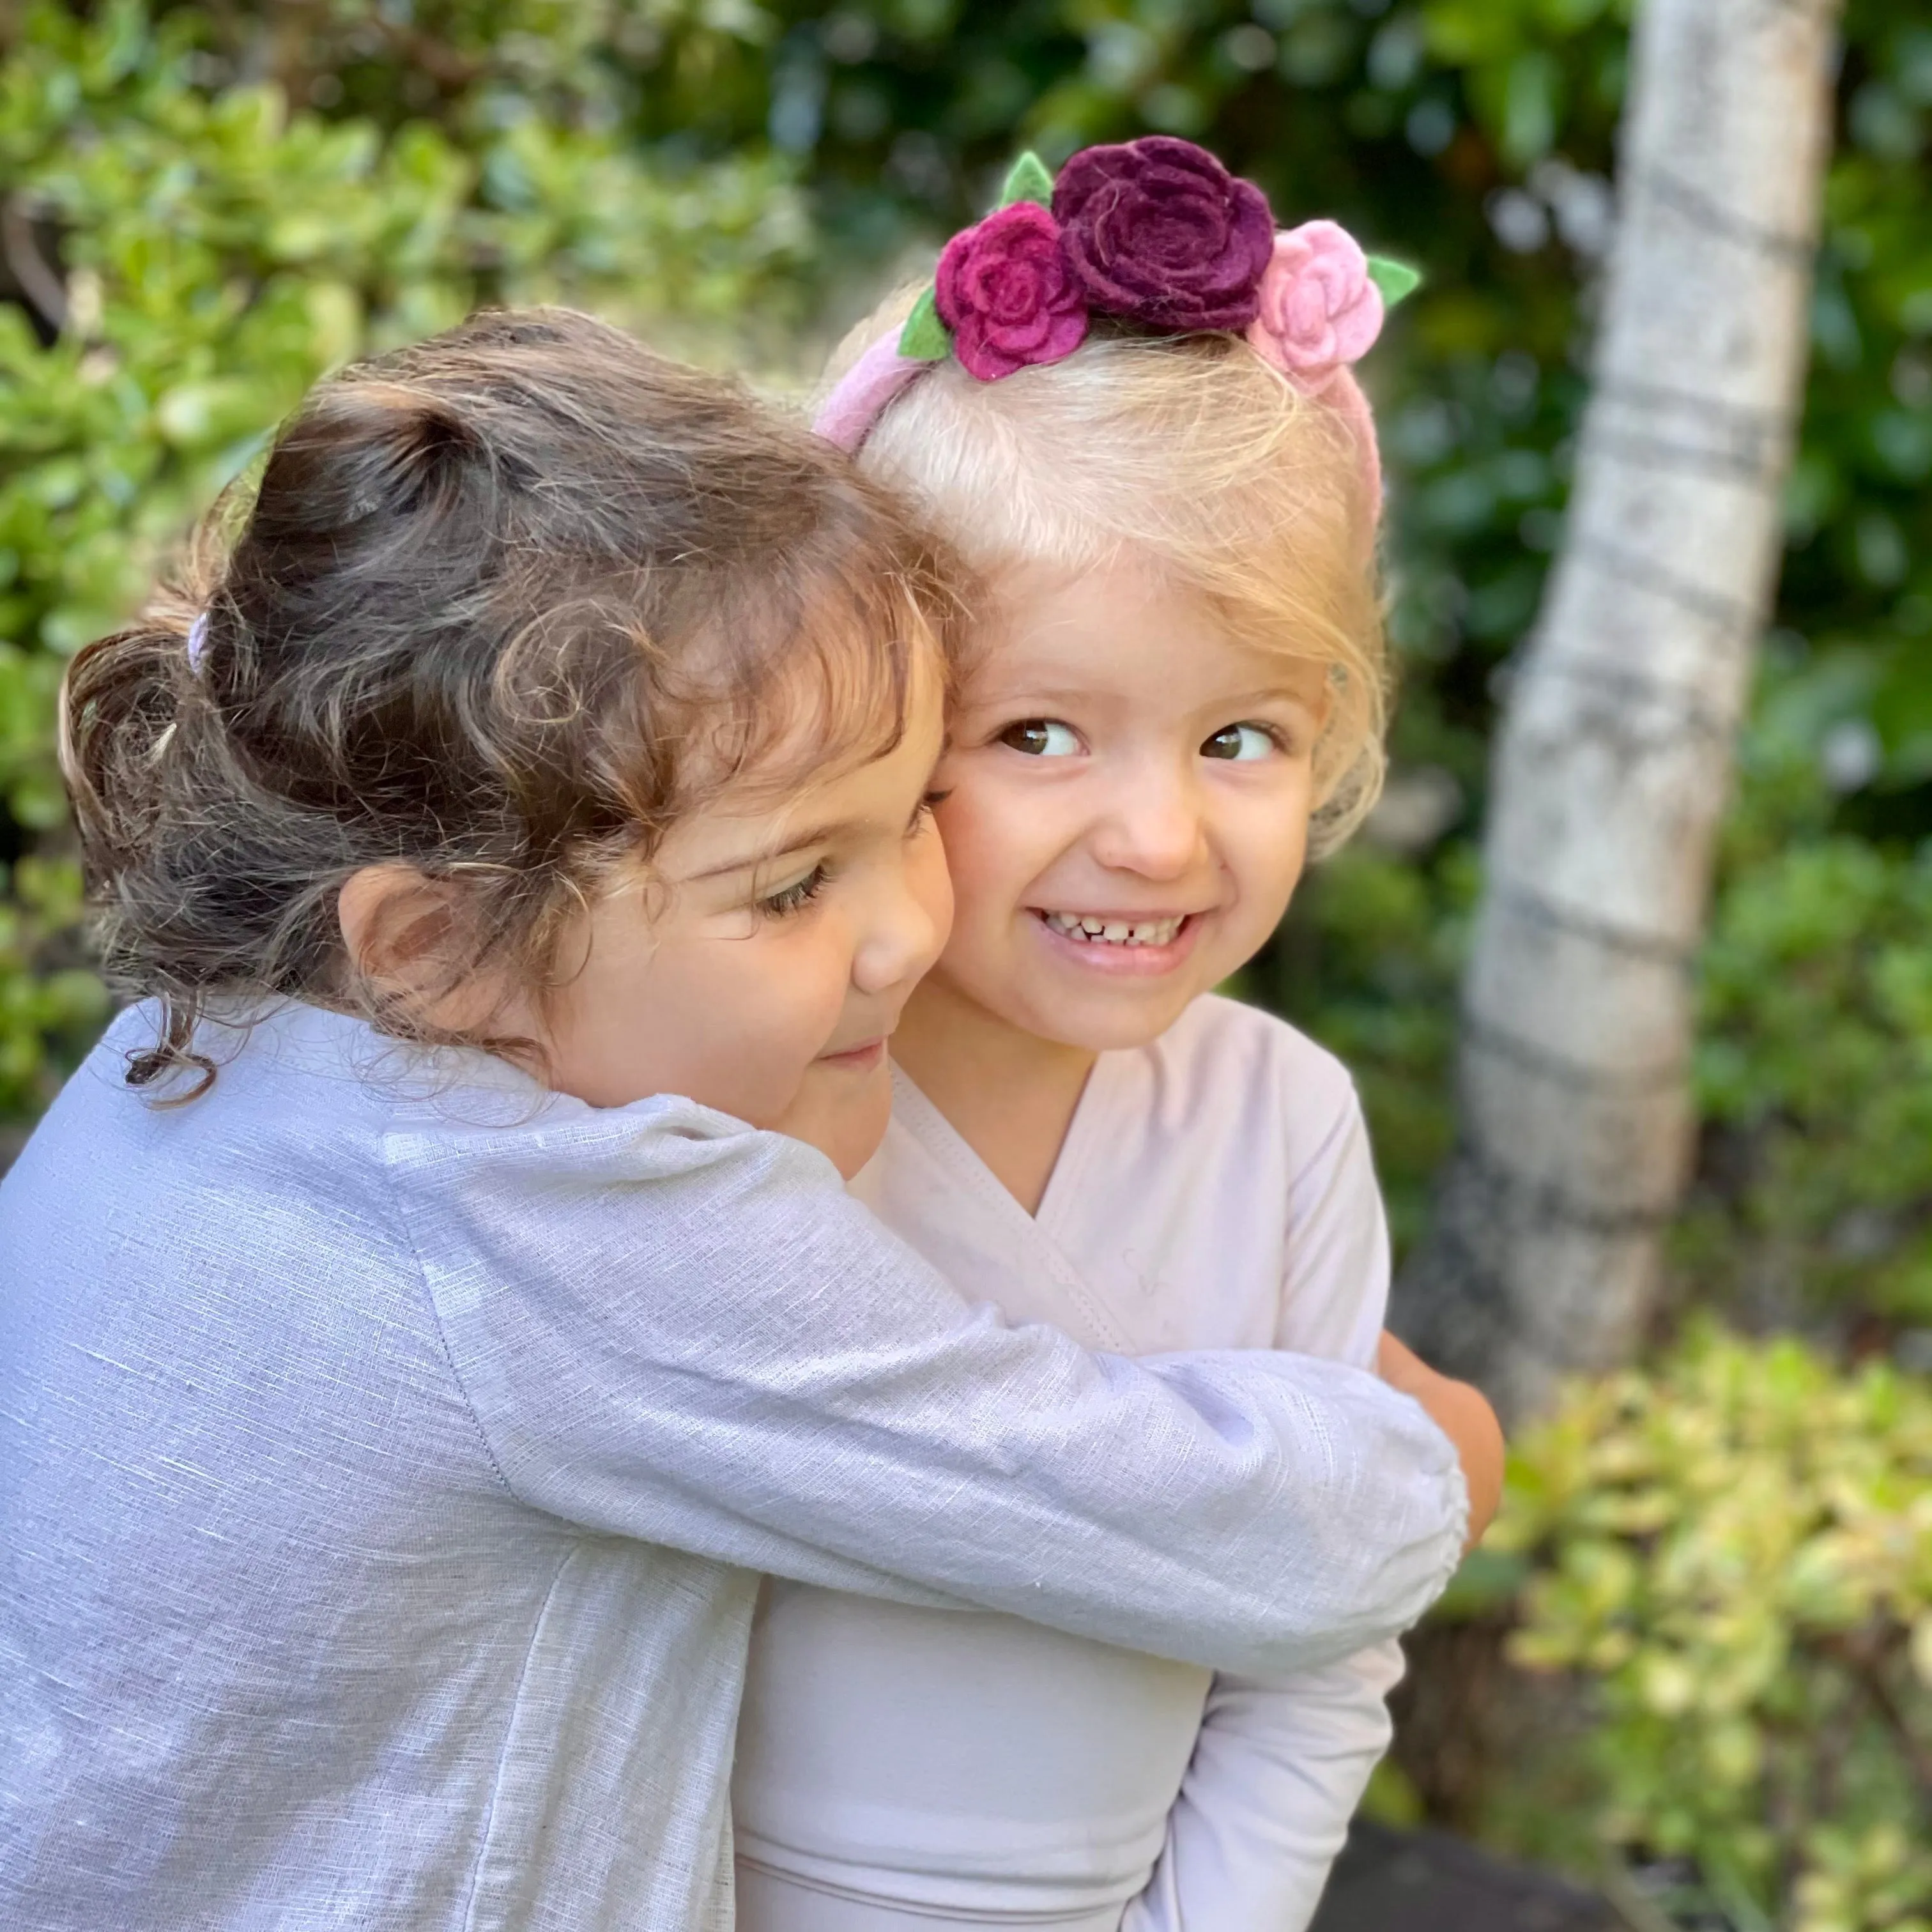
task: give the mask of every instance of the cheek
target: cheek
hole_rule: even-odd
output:
[[[850,985],[852,952],[830,920],[820,920],[812,930],[790,931],[748,942],[728,974],[709,976],[706,997],[728,1009],[720,1030],[740,1042],[741,1058],[767,1061],[772,1079],[795,1084],[810,1061],[823,1050],[837,1028]]]
[[[1270,932],[1286,909],[1305,866],[1310,793],[1306,783],[1295,782],[1264,795],[1234,801],[1222,814],[1219,844],[1221,862],[1233,876],[1246,924],[1258,921]]]
[[[911,898],[931,923],[933,935],[931,948],[919,966],[915,977],[929,969],[948,940],[953,922],[956,907],[955,887],[943,837],[928,827],[908,868],[908,886]]]
[[[984,779],[962,781],[938,812],[959,929],[1008,917],[1048,863],[1055,850],[1052,802],[1036,795],[1036,788],[1008,788]]]
[[[770,1124],[792,1102],[812,1061],[830,1036],[842,1007],[843,982],[816,957],[830,949],[776,944],[763,932],[743,939],[666,946],[646,962],[607,958],[592,964],[568,991],[556,1043],[560,1084],[599,1106],[618,1106],[658,1093],[677,1093],[760,1126]]]

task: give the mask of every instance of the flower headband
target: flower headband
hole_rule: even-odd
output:
[[[1055,179],[1030,152],[1013,164],[996,210],[947,242],[932,286],[921,293],[902,331],[874,343],[836,384],[817,412],[814,429],[841,448],[855,452],[891,401],[912,381],[950,354],[975,379],[988,382],[1069,356],[1085,338],[1093,315],[1112,316],[1166,335],[1217,330],[1238,334],[1303,393],[1328,398],[1361,432],[1372,484],[1379,497],[1379,468],[1369,407],[1349,369],[1378,338],[1386,310],[1418,286],[1418,272],[1396,262],[1367,256],[1338,224],[1318,220],[1277,233],[1265,196],[1199,146],[1176,137],[1154,136],[1076,152]]]

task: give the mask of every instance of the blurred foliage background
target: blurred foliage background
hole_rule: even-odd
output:
[[[1312,880],[1246,987],[1334,1046],[1358,1070],[1401,1238],[1414,1238],[1447,1140],[1455,980],[1477,868],[1488,732],[1560,532],[1597,273],[1615,220],[1612,142],[1625,76],[1628,5],[1616,0],[862,0],[832,8],[786,0],[107,0],[0,8],[0,1136],[22,1133],[102,1021],[52,753],[53,693],[65,654],[131,609],[157,561],[320,373],[492,302],[564,298],[618,316],[672,349],[800,386],[836,332],[983,206],[1011,153],[1167,130],[1206,140],[1292,220],[1322,213],[1427,271],[1371,366],[1394,494],[1388,551],[1404,686],[1390,794],[1364,838]],[[1745,744],[1702,980],[1701,1159],[1675,1243],[1676,1305],[1644,1371],[1576,1398],[1519,1448],[1508,1520],[1437,1622],[1438,1646],[1478,1645],[1486,1698],[1532,1731],[1429,1745],[1426,1667],[1379,1804],[1648,1886],[1635,1908],[1744,1932],[1932,1932],[1932,1444],[1919,1376],[1932,1360],[1932,20],[1911,0],[1850,0],[1814,322],[1815,349],[1776,628]]]

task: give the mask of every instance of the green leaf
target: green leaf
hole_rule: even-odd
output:
[[[940,361],[952,352],[952,338],[937,313],[934,290],[930,285],[922,291],[908,318],[898,344],[898,352],[903,357],[925,361]]]
[[[1408,265],[1384,256],[1371,256],[1366,258],[1369,275],[1382,296],[1385,308],[1393,308],[1418,287],[1424,279],[1420,271]]]
[[[1004,182],[997,206],[1003,208],[1026,201],[1047,207],[1051,207],[1053,178],[1036,154],[1028,150],[1019,155],[1012,165]]]

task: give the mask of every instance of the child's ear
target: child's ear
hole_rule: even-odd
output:
[[[338,916],[351,969],[384,1001],[400,1004],[418,1021],[442,1024],[440,1010],[456,992],[456,983],[464,976],[461,950],[466,930],[458,887],[448,881],[434,880],[405,863],[389,863],[362,868],[350,876],[338,895]]]

